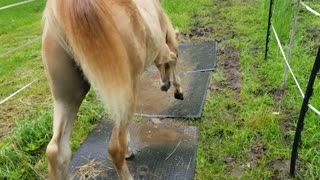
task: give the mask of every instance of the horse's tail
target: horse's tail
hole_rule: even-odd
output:
[[[133,97],[132,86],[132,81],[129,64],[128,56],[118,30],[112,18],[108,8],[109,6],[105,0],[98,1],[88,0],[60,0],[60,3],[56,4],[56,15],[60,22],[66,41],[75,60],[81,67],[84,73],[92,85],[96,88],[111,116],[115,121],[127,117],[123,117],[127,112],[129,104]]]

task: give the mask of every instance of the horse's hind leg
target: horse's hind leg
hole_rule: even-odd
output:
[[[127,139],[127,151],[125,156],[126,160],[132,160],[134,157],[135,156],[132,150],[129,145],[129,143],[131,138],[130,137],[130,133],[128,130]]]
[[[108,147],[109,154],[111,155],[113,162],[117,170],[118,175],[121,180],[129,180],[133,179],[128,169],[127,164],[125,160],[128,148],[128,134],[130,123],[126,122],[121,122],[119,123],[115,122],[114,125],[112,133]]]
[[[129,128],[134,116],[135,109],[136,103],[137,93],[139,86],[140,77],[141,76],[137,75],[132,77],[133,83],[133,96],[128,101],[128,105],[127,109],[121,119],[114,119],[113,129],[111,137],[109,143],[108,147],[108,151],[110,155],[117,170],[118,175],[121,180],[133,180],[133,179],[128,169],[125,159],[129,159],[134,156],[129,147],[128,143],[130,139]],[[136,68],[136,74],[141,74],[144,68]]]
[[[71,151],[69,141],[72,125],[82,101],[89,89],[89,84],[84,80],[81,72],[75,65],[73,59],[71,59],[65,51],[50,33],[45,33],[43,37],[43,61],[45,65],[49,81],[54,103],[53,137],[47,147],[46,154],[48,162],[49,179],[66,179],[68,174],[68,168],[71,157]]]
[[[127,116],[123,119],[119,119],[114,121],[112,134],[109,143],[108,147],[108,151],[112,158],[114,164],[117,170],[118,175],[121,180],[133,180],[133,179],[128,169],[127,164],[125,160],[129,156],[127,155],[132,156],[131,152],[128,152],[129,150],[128,144],[129,128],[131,122],[133,118],[134,110],[134,105],[131,105],[128,110]]]

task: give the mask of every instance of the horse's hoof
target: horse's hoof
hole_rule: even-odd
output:
[[[135,156],[134,153],[129,153],[131,154],[127,154],[125,158],[125,159],[131,161],[129,160],[133,160]]]
[[[180,91],[175,91],[174,95],[175,99],[181,100],[185,100],[184,99],[183,93],[178,92]]]
[[[165,83],[160,86],[161,91],[165,91],[166,92],[170,89],[171,83],[170,81],[169,81]]]

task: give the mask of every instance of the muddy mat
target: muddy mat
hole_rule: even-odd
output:
[[[184,100],[178,100],[174,98],[174,87],[171,87],[168,92],[161,92],[159,85],[158,74],[152,73],[144,73],[143,78],[142,84],[140,93],[138,97],[138,101],[136,109],[136,115],[139,116],[140,115],[146,117],[193,117],[197,118],[201,116],[202,108],[206,97],[208,84],[209,84],[211,72],[193,72],[195,73],[180,74],[184,96]]]
[[[194,179],[195,160],[197,151],[198,131],[197,127],[183,126],[173,123],[159,124],[155,124],[151,123],[140,123],[132,125],[130,130],[131,136],[131,140],[130,144],[136,156],[131,160],[127,161],[129,169],[135,180],[156,180],[160,179],[173,180],[188,180]],[[71,179],[118,179],[115,169],[109,156],[106,152],[107,143],[111,133],[112,126],[111,122],[106,121],[102,121],[92,133],[87,138],[77,151],[75,153],[70,164],[69,177]]]
[[[210,72],[214,70],[216,63],[216,42],[205,42],[207,43],[193,44],[183,44],[179,45],[179,56],[178,73],[181,79],[181,85],[184,92],[185,100],[181,101],[174,98],[174,87],[172,86],[168,92],[164,92],[160,91],[159,78],[159,74],[155,67],[151,67],[143,74],[140,94],[138,97],[138,102],[136,110],[136,115],[141,115],[145,117],[193,117],[197,118],[201,116],[202,109],[206,95],[208,85],[210,78]]]
[[[207,71],[211,71],[215,70],[216,62],[216,56],[217,42],[203,42],[205,43],[189,44],[181,44],[179,45],[178,54],[178,71],[186,73],[187,72],[196,72]],[[157,68],[153,65],[146,70],[149,72],[156,72]]]

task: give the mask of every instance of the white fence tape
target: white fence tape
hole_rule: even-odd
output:
[[[301,87],[296,78],[290,66],[289,62],[288,62],[285,54],[283,49],[281,45],[281,43],[279,39],[276,31],[273,25],[272,24],[272,28],[277,41],[279,47],[284,59],[287,66],[297,86],[303,98],[304,98],[304,94]]]
[[[38,80],[35,80],[31,82],[23,87],[17,91],[13,93],[12,94],[1,101],[0,100],[0,105],[4,103],[16,95],[20,92],[22,91],[31,85],[36,81]]]
[[[279,47],[284,59],[287,66],[296,84],[296,85],[298,88],[300,92],[302,97],[304,98],[305,96],[300,85],[295,76],[293,72],[291,67],[290,66],[289,62],[288,62],[285,54],[280,41],[278,37],[277,33],[273,25],[272,24],[272,28],[277,41]],[[315,107],[310,104],[308,104],[308,107],[320,116],[320,111],[315,108]]]
[[[17,3],[5,6],[1,7],[0,6],[0,10],[2,10],[17,6],[28,3],[35,1],[33,0],[27,0]]]
[[[0,58],[4,57],[11,54],[16,51],[20,50],[37,41],[37,40],[41,39],[41,36],[39,36],[26,43],[11,50],[7,52],[0,55]]]
[[[320,13],[319,13],[311,8],[303,2],[301,1],[299,2],[308,10],[315,15],[320,17]]]
[[[311,109],[320,116],[320,111],[315,108],[315,107],[310,104],[308,104],[308,107]]]

